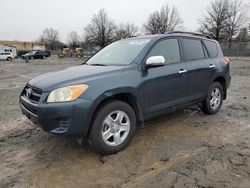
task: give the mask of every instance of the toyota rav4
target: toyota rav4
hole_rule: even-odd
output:
[[[218,42],[200,34],[184,32],[170,32],[165,34],[131,38],[115,42],[104,48],[82,65],[55,72],[48,73],[37,77],[29,81],[20,95],[20,104],[22,112],[32,121],[46,131],[53,134],[66,135],[88,140],[96,151],[103,154],[112,154],[124,149],[129,143],[135,133],[137,125],[153,117],[194,104],[200,104],[202,111],[206,114],[214,114],[218,112],[227,96],[227,90],[230,84],[229,59],[224,57]]]

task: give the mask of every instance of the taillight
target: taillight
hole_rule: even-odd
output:
[[[226,64],[229,63],[230,63],[230,62],[229,58],[225,56],[224,59]]]

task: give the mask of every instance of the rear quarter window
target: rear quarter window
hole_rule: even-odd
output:
[[[209,54],[211,58],[214,58],[218,56],[218,48],[216,43],[212,41],[210,41],[204,40],[204,45],[205,43],[206,49],[207,49]]]
[[[196,39],[183,38],[181,39],[182,43],[182,47],[183,49],[184,59],[185,61],[189,61],[203,59],[205,58],[203,47],[201,41],[202,40]]]

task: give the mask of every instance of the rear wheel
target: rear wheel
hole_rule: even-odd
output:
[[[125,148],[128,145],[134,134],[136,129],[136,119],[134,111],[127,103],[117,100],[113,100],[106,103],[100,107],[97,113],[92,125],[92,129],[89,136],[91,144],[95,150],[102,154],[113,154],[118,152]]]
[[[13,58],[9,57],[8,56],[7,61],[11,61],[12,59]]]
[[[220,109],[222,105],[223,101],[223,89],[222,85],[218,82],[214,82],[209,88],[208,94],[205,100],[203,101],[202,106],[202,111],[207,114],[216,114]]]

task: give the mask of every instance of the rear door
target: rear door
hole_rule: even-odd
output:
[[[160,41],[156,44],[154,46],[149,53],[145,59],[154,56],[163,56],[166,61],[166,65],[158,67],[152,67],[148,69],[143,77],[144,104],[146,113],[150,113],[160,111],[165,109],[176,105],[186,103],[187,82],[188,83],[186,75],[186,65],[181,59],[181,55],[180,50],[179,43],[177,38],[168,38]]]
[[[204,46],[202,39],[198,38],[186,37],[181,37],[181,42],[184,59],[185,62],[187,67],[188,87],[188,93],[190,100],[190,102],[193,101],[199,100],[206,96],[208,89],[209,84],[212,76],[210,69],[213,69],[213,64]]]

